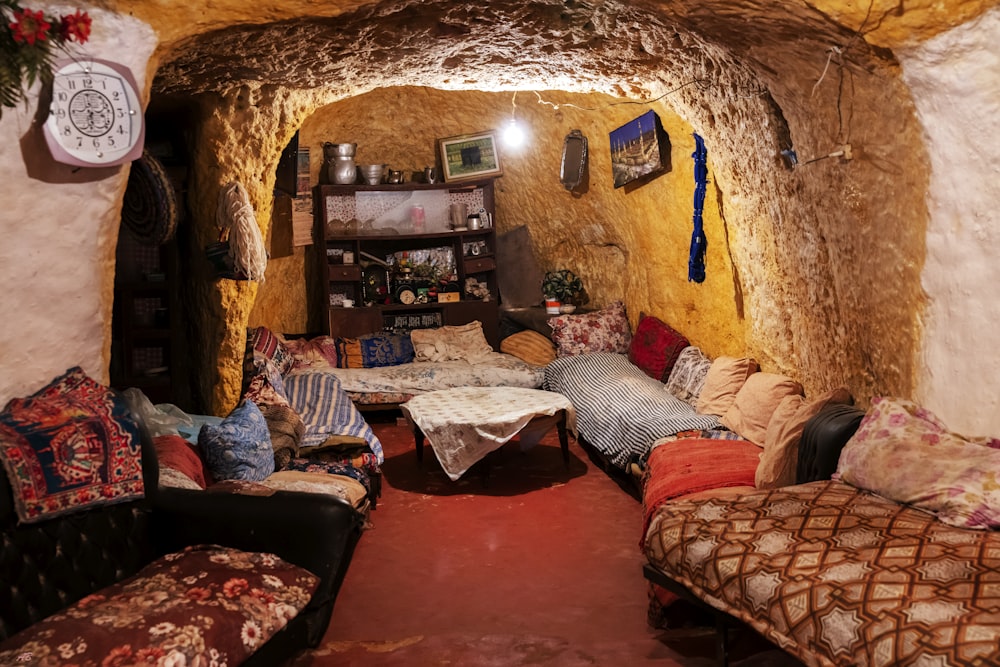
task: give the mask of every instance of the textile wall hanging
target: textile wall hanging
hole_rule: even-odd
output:
[[[691,155],[694,159],[694,175],[695,181],[693,227],[689,258],[689,281],[700,283],[705,280],[705,254],[707,243],[703,228],[702,214],[707,180],[707,152],[702,138],[695,132],[696,151]]]

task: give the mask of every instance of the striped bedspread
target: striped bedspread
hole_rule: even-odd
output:
[[[321,445],[330,435],[346,435],[364,438],[380,464],[385,460],[381,444],[369,425],[344,391],[336,376],[327,372],[306,370],[293,372],[284,378],[284,387],[291,407],[297,411],[305,424],[305,432],[300,447],[304,448]]]
[[[704,430],[718,428],[720,424],[716,416],[697,414],[691,406],[667,392],[664,384],[650,377],[629,361],[625,354],[593,353],[556,359],[545,368],[544,388],[567,396],[576,409],[578,432],[587,442],[609,458],[614,465],[625,469],[631,461],[643,457],[655,440],[683,431],[699,429]]]

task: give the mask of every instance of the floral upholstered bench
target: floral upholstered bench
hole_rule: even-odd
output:
[[[0,664],[37,665],[64,664],[277,664],[322,638],[365,519],[345,500],[329,495],[280,491],[268,497],[193,493],[182,489],[158,488],[158,465],[152,439],[121,396],[74,367],[27,398],[12,399],[0,413],[0,540]]]

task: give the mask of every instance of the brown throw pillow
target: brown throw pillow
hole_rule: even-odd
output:
[[[837,403],[851,404],[853,400],[848,390],[842,387],[828,392],[811,401],[797,395],[786,396],[779,404],[768,425],[764,441],[764,447],[755,477],[755,486],[759,489],[771,489],[795,484],[798,453],[800,443],[806,422],[828,404]]]
[[[737,393],[751,375],[759,370],[759,366],[755,360],[748,358],[738,358],[722,356],[713,361],[706,375],[704,383],[696,405],[697,412],[702,414],[719,415],[725,414],[733,404]]]
[[[802,384],[786,376],[772,373],[757,372],[751,375],[737,393],[733,404],[720,418],[721,424],[761,447],[764,446],[766,432],[772,416],[781,401],[788,396],[804,394]]]

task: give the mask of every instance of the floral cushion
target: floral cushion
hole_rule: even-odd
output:
[[[286,346],[292,355],[294,361],[292,370],[304,368],[338,368],[337,340],[329,336],[318,336],[310,339],[301,338],[286,341]]]
[[[35,624],[0,643],[0,665],[237,665],[245,660],[306,607],[318,583],[318,577],[271,554],[243,552],[223,547],[193,547],[154,561],[135,576],[86,597],[70,607]]]
[[[602,309],[594,312],[577,315],[565,315],[549,318],[548,323],[552,331],[552,340],[556,344],[558,357],[573,356],[590,353],[600,352],[624,354],[628,354],[632,336],[623,301],[617,301]]]
[[[628,353],[630,361],[651,377],[662,382],[667,380],[680,354],[690,344],[686,338],[656,317],[641,315],[639,323],[632,337]]]
[[[900,503],[908,504],[935,514],[940,521],[953,526],[983,529],[1000,527],[1000,441],[988,438],[972,439],[952,432],[931,412],[903,399],[876,397],[856,432],[843,449],[834,478]]]
[[[694,407],[702,390],[708,372],[712,363],[710,359],[704,355],[698,347],[690,346],[685,348],[680,352],[667,380],[665,389],[674,396]]]
[[[199,433],[198,443],[212,478],[216,480],[228,480],[261,481],[274,472],[274,456],[266,421],[258,406],[250,400],[243,400],[218,426],[205,424]]]
[[[0,455],[13,488],[15,507],[22,522],[33,522],[93,505],[117,503],[141,496],[143,491],[139,430],[124,399],[112,390],[91,379],[81,368],[75,366],[29,397],[12,399],[0,414]]]

